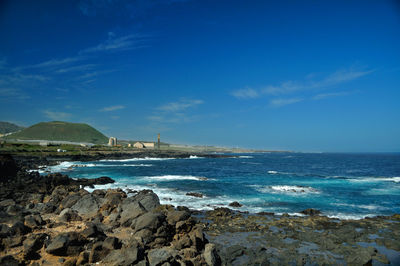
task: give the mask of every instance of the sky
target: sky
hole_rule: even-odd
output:
[[[90,124],[108,136],[132,140],[155,140],[160,132],[162,141],[183,144],[313,152],[400,152],[400,3],[396,1],[282,1],[132,0],[28,1],[20,0],[10,1],[2,0],[0,6],[0,120],[27,126],[43,121],[57,120]]]

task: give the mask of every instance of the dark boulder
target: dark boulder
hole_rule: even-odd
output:
[[[103,248],[103,242],[97,242],[93,244],[93,245],[89,255],[89,263],[95,263],[100,261],[107,256],[110,252],[110,250],[108,249]]]
[[[129,226],[132,222],[132,220],[146,213],[146,210],[144,206],[139,202],[131,198],[127,198],[123,203],[121,207],[122,209],[120,221],[121,225],[125,226]]]
[[[139,247],[135,246],[130,246],[128,247],[123,247],[122,249],[118,250],[114,250],[109,253],[102,261],[105,265],[119,265],[121,266],[136,265],[136,263],[143,259],[144,255],[143,249]]]
[[[88,194],[84,196],[74,204],[71,208],[73,210],[77,211],[80,216],[88,217],[92,217],[96,215],[99,209],[101,203],[99,199],[93,195],[92,194]]]
[[[24,235],[32,231],[31,230],[31,229],[23,224],[25,223],[20,222],[22,221],[17,221],[12,225],[11,230],[13,234],[14,235],[19,236]]]
[[[136,232],[141,231],[139,230],[147,229],[153,232],[155,232],[165,219],[165,215],[161,213],[154,213],[148,212],[139,217],[133,222],[131,227],[135,229]]]
[[[143,190],[133,197],[135,201],[139,202],[145,209],[146,211],[150,211],[159,206],[160,204],[160,202],[158,196],[151,190]]]
[[[242,207],[243,205],[236,201],[233,202],[228,205],[231,207]]]
[[[107,237],[103,242],[102,247],[105,249],[112,250],[116,249],[120,249],[121,247],[121,243],[118,238],[114,237]]]
[[[170,263],[177,262],[173,260],[175,259],[173,258],[177,256],[177,251],[169,247],[165,247],[157,249],[153,249],[149,251],[147,256],[149,261],[150,266],[153,266],[162,265],[165,263]]]
[[[322,212],[316,209],[308,208],[310,209],[306,209],[300,212],[300,213],[311,216],[319,215]]]
[[[66,233],[62,233],[58,235],[49,241],[46,248],[46,252],[53,255],[60,256],[69,256],[73,255],[73,256],[77,255],[81,252],[86,241],[82,236],[75,232],[70,232]]]
[[[167,222],[170,224],[175,226],[175,225],[177,222],[186,220],[191,216],[189,211],[169,211],[167,215]]]
[[[58,217],[58,221],[61,222],[79,221],[83,220],[82,219],[79,215],[77,211],[72,210],[69,208],[65,208],[67,209],[62,210],[59,215]]]
[[[23,242],[23,246],[24,250],[23,251],[24,259],[27,260],[35,260],[39,258],[40,257],[37,253],[37,251],[41,249],[43,245],[45,240],[48,236],[45,234],[34,234],[36,235],[31,235],[27,237],[27,239]]]
[[[33,215],[29,215],[25,217],[24,224],[28,227],[32,228],[36,228],[44,224],[44,222],[40,214],[37,214]]]
[[[100,239],[102,240],[106,238],[106,236],[99,226],[93,223],[88,223],[86,229],[84,229],[81,233],[81,235],[85,238],[93,238]]]
[[[210,243],[205,245],[204,254],[203,252],[203,257],[206,263],[210,266],[221,265],[221,261],[216,249],[215,244],[210,244]]]
[[[16,176],[19,169],[16,164],[12,156],[10,155],[6,154],[4,155],[0,155],[0,182],[3,182],[11,178]]]
[[[12,248],[16,247],[21,246],[25,238],[25,236],[23,236],[19,235],[21,236],[8,237],[3,239],[2,244],[6,249]]]
[[[201,198],[203,198],[203,194],[201,193],[193,192],[189,192],[185,194],[188,196],[191,196]]]
[[[16,266],[25,265],[19,261],[12,256],[10,255],[6,255],[8,256],[0,257],[0,265],[12,266]]]

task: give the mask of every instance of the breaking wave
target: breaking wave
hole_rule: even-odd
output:
[[[280,193],[287,194],[318,194],[321,192],[320,191],[316,189],[311,187],[301,186],[281,185],[266,186],[252,185],[251,187],[255,188],[258,192],[265,193],[272,193],[276,194]]]
[[[179,180],[177,181],[185,180],[189,180],[204,181],[209,180],[208,178],[204,177],[200,177],[188,175],[163,175],[161,176],[151,176],[141,177],[144,179],[154,180],[161,181],[170,181]]]
[[[172,160],[177,158],[158,158],[150,157],[146,157],[144,158],[139,158],[121,159],[104,159],[99,161],[108,162],[125,162],[142,161],[155,161]]]

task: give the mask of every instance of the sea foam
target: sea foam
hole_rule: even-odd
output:
[[[144,179],[145,179],[161,181],[170,181],[179,180],[177,181],[185,180],[189,180],[204,181],[209,179],[205,177],[192,176],[190,175],[163,175],[161,176],[152,176],[140,177]]]

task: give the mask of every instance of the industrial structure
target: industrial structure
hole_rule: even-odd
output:
[[[113,137],[110,137],[109,139],[108,146],[117,146],[117,138]]]
[[[133,145],[135,148],[142,149],[154,149],[155,146],[153,142],[137,142]]]

